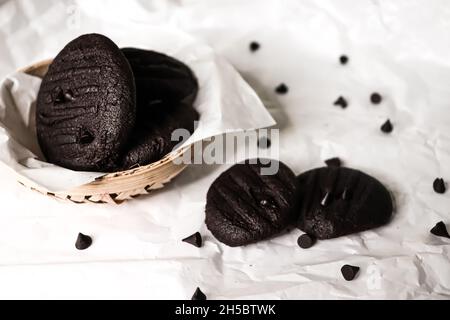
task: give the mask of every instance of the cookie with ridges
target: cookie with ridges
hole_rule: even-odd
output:
[[[129,143],[121,161],[121,165],[124,170],[132,167],[146,165],[159,160],[172,151],[179,141],[172,139],[172,133],[177,129],[183,129],[192,134],[195,128],[195,121],[199,119],[199,114],[192,105],[198,92],[198,83],[193,73],[188,66],[176,59],[155,51],[132,48],[121,49],[131,66],[135,78],[137,97],[137,118],[136,125]]]
[[[300,204],[297,223],[298,227],[303,231],[320,239],[334,238],[363,231],[381,226],[389,222],[393,211],[393,205],[391,195],[384,185],[376,179],[358,170],[342,167],[324,167],[308,171],[298,176],[298,195]]]
[[[131,134],[134,127],[136,112],[135,107],[136,101],[134,80],[130,66],[120,49],[107,37],[97,34],[87,34],[79,37],[67,44],[52,62],[41,84],[37,100],[36,115],[37,135],[40,147],[47,160],[52,163],[74,170],[95,171],[114,171],[117,167],[117,163]]]
[[[172,139],[172,133],[178,129],[183,129],[192,134],[195,128],[195,121],[199,119],[199,114],[192,106],[183,104],[171,105],[166,105],[161,102],[148,108],[145,112],[141,112],[141,116],[137,119],[137,123],[127,148],[121,161],[121,167],[125,170],[137,166],[141,166],[149,164],[159,160],[172,151],[180,141]]]
[[[196,77],[190,68],[182,62],[174,58],[159,52],[134,48],[122,48],[121,50],[129,62],[133,72],[135,79],[137,91],[138,118],[139,118],[140,108],[144,106],[152,105],[157,103],[170,104],[182,103],[188,105],[192,105],[197,95],[199,86]]]
[[[229,246],[240,246],[267,239],[281,232],[292,222],[297,200],[296,191],[296,179],[294,174],[284,163],[278,162],[279,170],[273,175],[264,175],[261,169],[266,166],[259,161],[255,163],[247,159],[244,163],[236,164],[224,172],[213,182],[208,191],[205,211],[207,215],[205,219],[207,227],[218,240]]]

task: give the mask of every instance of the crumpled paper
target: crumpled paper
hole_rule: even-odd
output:
[[[272,126],[275,122],[257,95],[228,62],[214,54],[212,49],[190,36],[179,31],[157,28],[147,28],[145,33],[140,33],[130,38],[114,38],[113,41],[117,41],[124,47],[133,47],[158,51],[174,57],[187,64],[194,72],[199,83],[199,92],[194,105],[200,115],[196,130],[184,143],[178,146],[174,151],[205,139],[228,132],[236,132]],[[73,171],[45,162],[40,150],[36,137],[35,118],[35,103],[41,79],[21,72],[17,72],[8,76],[0,86],[0,161],[20,175],[53,192],[68,190],[92,181],[103,173]]]
[[[430,235],[429,230],[441,219],[450,227],[450,192],[435,194],[431,183],[438,176],[450,181],[450,63],[450,8],[448,0],[320,0],[220,0],[40,1],[10,0],[0,6],[0,44],[0,72],[2,76],[27,64],[50,57],[79,33],[95,32],[130,41],[150,25],[181,29],[205,41],[230,62],[270,105],[270,111],[280,129],[280,159],[298,173],[323,165],[325,159],[338,155],[346,166],[362,170],[382,181],[395,196],[396,211],[391,222],[384,227],[349,236],[317,242],[311,249],[300,249],[296,243],[301,231],[295,229],[272,239],[244,247],[230,248],[217,241],[204,225],[204,207],[208,186],[230,165],[192,165],[161,191],[117,205],[75,205],[54,201],[19,186],[2,170],[0,182],[0,298],[137,299],[190,299],[197,286],[211,299],[450,299],[450,240]],[[78,231],[91,235],[94,244],[80,253],[73,248]],[[358,277],[347,283],[339,271],[344,263],[361,267]],[[204,236],[204,247],[197,248],[180,241],[198,230]],[[379,128],[388,117],[395,127],[391,135],[384,135]],[[381,104],[372,106],[368,97],[376,90],[384,97]],[[275,95],[274,88],[283,81],[290,89],[285,96]],[[341,94],[350,104],[345,110],[332,105]],[[252,40],[261,43],[260,49],[252,54],[247,47]],[[343,66],[338,62],[341,54],[349,55],[349,63]],[[79,22],[78,29],[66,26],[68,22]]]

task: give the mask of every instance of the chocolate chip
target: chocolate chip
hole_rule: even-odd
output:
[[[74,96],[72,90],[69,89],[65,91],[59,86],[57,86],[52,90],[51,95],[52,102],[55,104],[60,104],[65,102],[72,101],[74,100]]]
[[[436,193],[440,193],[441,194],[445,193],[446,189],[446,187],[443,179],[441,178],[436,178],[433,183],[433,188]]]
[[[196,247],[199,247],[199,249],[202,245],[202,238],[200,233],[198,231],[190,236],[183,239],[182,241],[190,244]]]
[[[260,48],[260,44],[258,42],[254,41],[252,41],[249,46],[251,52],[255,52],[256,51]]]
[[[205,294],[200,290],[201,289],[197,287],[197,288],[192,297],[191,300],[207,300],[207,298]]]
[[[331,195],[330,192],[327,191],[323,198],[322,199],[320,204],[325,207],[326,206],[330,203],[331,199]]]
[[[65,101],[73,101],[74,99],[72,90],[68,89],[70,90],[68,90],[64,93],[64,97]]]
[[[382,128],[380,128],[382,132],[387,133],[391,133],[393,130],[393,126],[389,119],[380,127]]]
[[[345,188],[341,195],[341,199],[344,200],[349,200],[351,198],[351,194],[349,190],[350,189]]]
[[[341,268],[341,272],[345,280],[350,281],[354,279],[358,272],[359,272],[360,268],[356,266],[349,265],[346,264]]]
[[[343,65],[347,64],[348,60],[349,60],[347,56],[345,55],[341,55],[339,58],[340,63]]]
[[[89,131],[85,130],[82,131],[79,141],[82,144],[88,144],[94,141],[94,137]]]
[[[341,161],[338,157],[335,157],[325,160],[325,164],[329,167],[340,167],[341,165]]]
[[[271,140],[269,138],[265,137],[261,137],[260,139],[259,137],[257,144],[259,148],[261,148],[265,149],[270,148],[271,144]]]
[[[82,250],[86,249],[91,246],[92,242],[92,238],[90,236],[79,233],[76,241],[75,246],[78,250]]]
[[[348,105],[348,103],[344,97],[340,96],[338,98],[333,104],[337,106],[341,106],[343,109],[347,107]]]
[[[61,103],[65,101],[64,94],[63,90],[59,85],[52,90],[51,95],[52,102],[58,104],[56,103]]]
[[[439,221],[430,231],[431,233],[437,236],[443,237],[450,238],[450,236],[443,221]]]
[[[302,248],[305,249],[309,248],[313,246],[316,240],[313,236],[306,234],[304,234],[300,236],[297,241],[298,245]]]
[[[370,101],[374,104],[377,104],[381,103],[382,99],[381,95],[378,93],[372,93],[370,97]]]
[[[282,83],[278,85],[275,90],[277,92],[275,93],[282,94],[286,94],[288,91],[288,87],[283,83]]]

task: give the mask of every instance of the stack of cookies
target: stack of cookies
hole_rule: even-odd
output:
[[[73,170],[103,172],[114,172],[148,164],[160,160],[180,142],[172,139],[172,132],[177,129],[183,129],[192,135],[195,121],[199,119],[199,113],[192,107],[198,91],[198,84],[195,76],[188,66],[177,60],[161,53],[133,48],[120,49],[107,37],[97,34],[86,34],[72,41],[56,56],[42,82],[36,103],[36,122],[38,142],[45,157],[48,162]]]

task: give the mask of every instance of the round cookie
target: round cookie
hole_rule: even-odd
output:
[[[324,167],[308,171],[298,176],[299,201],[301,205],[297,223],[299,229],[319,239],[328,239],[359,232],[381,226],[389,222],[393,209],[392,199],[388,190],[376,179],[360,171],[343,167]]]
[[[273,175],[261,175],[261,168],[266,167],[259,161],[255,164],[251,164],[249,159],[242,163],[236,164],[224,172],[213,182],[208,191],[205,211],[206,215],[205,220],[207,227],[218,240],[229,246],[238,246],[245,245],[269,238],[280,232],[293,222],[293,217],[296,207],[296,178],[294,174],[287,166],[280,162],[278,172]]]
[[[176,59],[155,51],[132,48],[122,48],[121,50],[129,62],[135,78],[137,94],[138,118],[141,107],[158,103],[171,104],[180,102],[189,105],[193,104],[198,91],[198,83],[195,76],[189,67],[180,61]]]
[[[125,170],[135,166],[141,166],[152,163],[159,160],[172,151],[179,141],[172,141],[172,132],[177,129],[186,129],[191,135],[194,131],[194,122],[199,119],[199,114],[192,106],[179,103],[175,105],[166,105],[161,102],[150,107],[145,110],[141,110],[141,114],[137,121],[136,127],[132,135],[128,148],[123,157],[122,162],[122,168]]]
[[[192,106],[198,91],[198,83],[191,70],[183,63],[166,55],[152,51],[130,48],[121,49],[131,66],[135,79],[137,95],[137,122],[127,149],[122,159],[122,169],[128,169],[135,166],[142,166],[159,160],[172,151],[178,142],[171,139],[172,132],[176,129],[186,129],[191,135],[194,130],[194,121],[198,120],[199,114]]]
[[[135,106],[135,85],[131,69],[126,59],[118,47],[107,37],[97,34],[86,34],[68,43],[52,62],[41,84],[37,99],[36,119],[38,140],[43,153],[49,162],[74,170],[97,171],[110,171],[115,170],[117,162],[133,130],[136,113]]]

